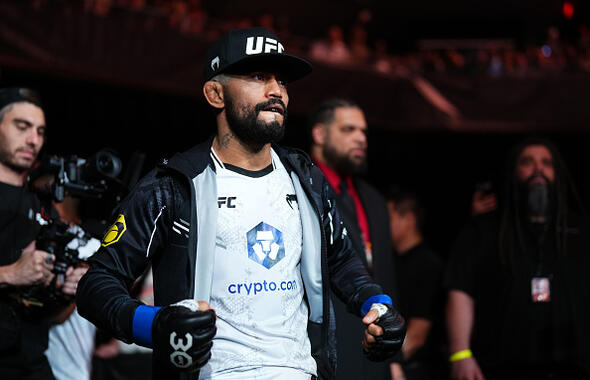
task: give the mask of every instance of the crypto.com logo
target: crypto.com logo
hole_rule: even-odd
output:
[[[282,234],[282,232],[270,225],[262,222],[247,232],[248,256],[250,259],[269,269],[279,262],[285,256],[285,252]]]

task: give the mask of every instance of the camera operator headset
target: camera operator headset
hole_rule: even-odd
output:
[[[36,250],[35,239],[43,224],[47,223],[42,214],[50,213],[55,217],[55,210],[43,210],[39,198],[25,187],[26,174],[35,162],[46,138],[45,116],[39,96],[33,91],[25,88],[1,88],[0,93],[0,378],[21,379],[50,379],[54,378],[44,353],[47,345],[49,327],[54,321],[54,316],[48,315],[31,318],[22,313],[22,309],[9,295],[17,288],[36,286],[48,286],[54,279],[53,268],[54,256],[44,251]],[[74,295],[78,281],[86,268],[67,268],[65,282],[57,284],[65,295]]]

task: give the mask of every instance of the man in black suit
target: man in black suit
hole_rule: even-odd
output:
[[[321,104],[312,115],[310,122],[312,143],[311,148],[312,158],[325,175],[336,194],[335,198],[349,237],[362,261],[375,280],[390,294],[394,294],[392,254],[388,212],[385,199],[371,185],[359,178],[367,169],[367,124],[363,111],[354,102],[344,99],[332,99]],[[347,313],[345,305],[333,296],[336,318],[336,333],[338,344],[338,356],[337,379],[391,379],[389,363],[377,363],[366,360],[357,346],[362,337],[363,327],[360,319]]]

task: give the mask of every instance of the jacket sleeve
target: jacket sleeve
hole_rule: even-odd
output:
[[[100,328],[108,331],[117,338],[126,342],[133,342],[132,323],[135,310],[142,303],[130,296],[129,291],[135,280],[140,277],[148,267],[151,259],[165,244],[174,213],[175,197],[179,196],[178,185],[168,176],[158,178],[157,171],[152,171],[140,181],[133,191],[121,204],[117,209],[114,223],[107,231],[102,240],[100,249],[89,260],[89,269],[78,285],[76,300],[80,314]]]
[[[333,195],[333,191],[324,178],[322,182],[323,226],[327,242],[329,277],[332,290],[347,306],[348,311],[356,315],[362,316],[361,308],[369,298],[383,294],[383,290],[371,277],[354,250],[343,223],[339,215]]]

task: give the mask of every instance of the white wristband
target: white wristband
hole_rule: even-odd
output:
[[[381,303],[373,303],[371,306],[370,310],[376,309],[378,312],[378,318],[382,317],[388,310],[387,306]]]
[[[198,311],[199,309],[198,301],[197,301],[193,299],[186,299],[171,305],[172,306],[180,306],[185,307],[189,309],[194,312]]]

